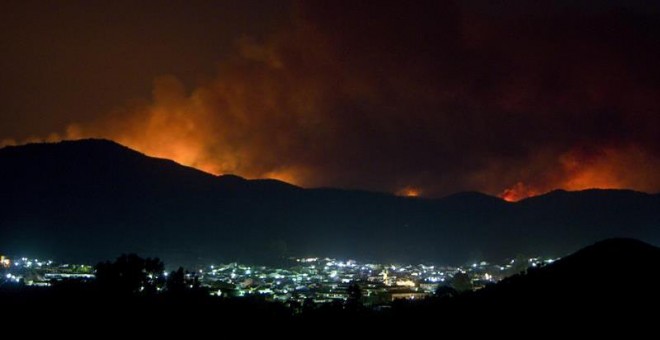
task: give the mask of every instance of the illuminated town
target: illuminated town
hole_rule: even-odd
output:
[[[258,296],[267,300],[301,304],[308,303],[320,304],[346,301],[349,296],[349,286],[354,283],[360,286],[362,303],[367,306],[381,306],[398,299],[417,300],[432,296],[443,286],[451,287],[457,291],[476,290],[530,267],[536,267],[551,263],[558,259],[540,258],[518,258],[499,264],[494,264],[483,261],[462,266],[406,265],[362,263],[351,260],[346,261],[328,258],[292,258],[288,269],[263,266],[252,266],[236,263],[211,265],[185,274],[188,279],[196,279],[200,286],[208,290],[211,295],[222,297],[237,297]],[[20,285],[46,287],[67,280],[90,282],[95,279],[94,266],[79,264],[60,264],[53,261],[22,257],[14,260],[4,256],[0,259],[2,274],[0,285]],[[161,276],[166,279],[169,274],[166,270]],[[158,290],[167,289],[162,286]]]

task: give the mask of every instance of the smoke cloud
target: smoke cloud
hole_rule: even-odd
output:
[[[651,192],[660,191],[660,39],[660,21],[655,13],[623,8],[548,5],[532,11],[516,1],[510,5],[477,2],[459,5],[451,2],[380,2],[372,6],[361,2],[304,2],[295,6],[289,23],[264,39],[241,37],[231,56],[220,61],[216,76],[188,89],[173,75],[155,79],[152,99],[126,105],[91,122],[71,124],[62,138],[107,137],[150,155],[167,158],[217,174],[233,173],[250,178],[276,178],[307,187],[332,186],[436,197],[467,190],[477,190],[515,200],[555,189],[628,188]]]

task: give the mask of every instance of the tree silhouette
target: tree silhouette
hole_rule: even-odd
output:
[[[437,288],[435,292],[435,296],[438,298],[442,299],[451,298],[457,295],[458,295],[458,291],[455,289],[451,287],[446,285],[442,285]]]
[[[180,294],[184,292],[186,288],[186,282],[184,270],[182,267],[179,267],[178,270],[171,272],[167,279],[166,285],[166,289],[168,293],[175,294]]]
[[[461,292],[469,291],[473,289],[473,285],[468,273],[458,272],[453,277],[451,281],[451,287],[456,290],[456,291]]]
[[[201,287],[201,284],[199,280],[199,276],[195,273],[186,271],[180,266],[177,270],[171,272],[167,279],[165,287],[168,294],[175,295],[189,294],[196,295],[208,295],[208,289]]]
[[[95,266],[96,280],[97,284],[104,289],[126,294],[131,294],[143,292],[146,293],[155,292],[159,283],[162,279],[164,264],[157,258],[150,258],[144,259],[135,254],[123,254],[113,262],[101,262]]]
[[[346,302],[346,307],[349,309],[356,309],[361,307],[362,291],[360,287],[356,282],[352,282],[347,288],[347,292],[348,296]]]

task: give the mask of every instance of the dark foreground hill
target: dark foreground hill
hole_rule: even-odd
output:
[[[520,330],[541,327],[549,332],[555,327],[577,326],[583,328],[588,325],[594,331],[634,324],[654,329],[657,307],[660,302],[660,290],[657,284],[660,280],[660,248],[632,239],[608,239],[582,249],[552,264],[538,268],[533,268],[475,292],[467,293],[454,298],[435,298],[416,304],[402,304],[394,311],[393,316],[410,320],[439,320],[464,321],[467,316],[474,321],[483,324],[509,324]]]
[[[536,305],[559,307],[569,303],[574,308],[588,308],[596,305],[605,308],[610,305],[618,305],[626,303],[640,307],[660,299],[660,290],[657,286],[660,278],[660,248],[632,239],[608,239],[587,247],[546,267],[528,269],[525,273],[508,278],[494,286],[477,293],[477,297],[496,304],[505,301],[518,303],[521,309],[529,309]]]
[[[247,180],[234,176],[214,176],[167,160],[152,158],[107,140],[82,140],[48,144],[34,144],[0,149],[0,252],[5,254],[43,256],[69,261],[94,262],[115,257],[121,252],[135,252],[145,256],[158,255],[171,265],[204,264],[229,261],[268,262],[288,256],[318,255],[381,261],[454,263],[479,259],[495,260],[521,253],[560,256],[601,239],[612,237],[631,237],[660,245],[660,196],[623,190],[558,191],[512,204],[480,193],[463,193],[440,199],[406,198],[380,193],[331,189],[304,189],[274,180]]]
[[[660,275],[660,248],[632,239],[608,239],[582,249],[550,265],[539,268],[530,268],[524,273],[508,278],[496,285],[482,291],[477,294],[484,297],[493,297],[506,300],[515,300],[528,305],[541,304],[557,304],[566,303],[569,299],[574,307],[582,302],[590,302],[599,301],[606,305],[612,303],[638,299],[644,297],[660,297],[660,289],[655,289]],[[641,305],[645,301],[637,300],[630,302]]]

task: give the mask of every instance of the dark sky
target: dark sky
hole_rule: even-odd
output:
[[[651,1],[402,1],[398,2],[318,1],[238,1],[3,1],[0,7],[0,139],[4,144],[86,137],[107,137],[151,155],[166,157],[216,173],[233,173],[251,178],[274,177],[305,186],[329,186],[439,196],[470,189],[516,198],[555,189],[624,188],[660,192],[660,6]]]

